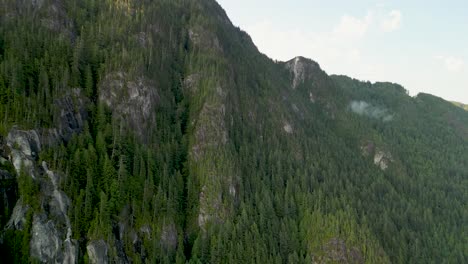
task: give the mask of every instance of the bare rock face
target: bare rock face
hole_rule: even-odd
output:
[[[73,89],[70,93],[63,97],[59,99],[55,102],[57,108],[58,114],[57,112],[58,119],[56,122],[56,130],[59,137],[58,139],[62,141],[67,142],[71,139],[72,135],[79,133],[83,130],[84,122],[88,117],[87,109],[86,109],[89,99],[82,95],[81,89]]]
[[[25,131],[14,129],[9,132],[6,142],[10,150],[9,158],[18,174],[25,173],[28,177],[32,177],[35,184],[39,185],[40,201],[40,207],[33,217],[30,245],[31,248],[30,253],[32,257],[37,259],[42,263],[76,263],[78,252],[77,242],[71,238],[72,234],[71,227],[67,212],[70,205],[70,201],[66,194],[59,189],[60,175],[49,170],[46,163],[44,161],[40,167],[36,163],[41,147],[40,137],[35,130]],[[11,217],[6,226],[7,229],[19,230],[23,230],[26,223],[26,215],[29,209],[29,205],[23,205],[22,198],[16,204]]]
[[[369,156],[373,157],[373,160],[374,164],[384,171],[388,168],[391,163],[394,162],[393,158],[390,152],[382,150],[376,146],[373,142],[367,142],[365,145],[361,146],[361,151],[363,156],[365,157],[369,157]]]
[[[374,157],[374,164],[378,166],[382,170],[386,170],[389,166],[389,165],[393,160],[391,155],[389,152],[385,152],[380,150],[377,150]]]
[[[47,28],[52,31],[68,36],[72,39],[74,37],[73,30],[73,25],[72,21],[68,17],[64,5],[61,1],[57,0],[48,2],[48,5],[43,5],[44,0],[32,0],[38,3],[45,8],[45,16],[41,20],[41,25]]]
[[[292,76],[292,88],[295,89],[311,77],[313,71],[320,68],[318,64],[315,62],[311,60],[301,57],[297,57],[287,62],[286,63],[286,68],[291,72]]]
[[[42,147],[48,147],[55,146],[69,141],[74,134],[82,133],[85,122],[88,118],[87,105],[88,107],[90,99],[83,95],[82,90],[77,88],[70,91],[66,92],[64,96],[54,101],[55,110],[54,115],[54,127],[52,128],[38,130],[39,137]]]
[[[198,89],[198,83],[199,83],[202,76],[200,74],[196,73],[186,76],[183,82],[183,88],[188,91],[192,93],[196,93]]]
[[[170,224],[164,226],[162,230],[161,237],[161,245],[167,250],[175,250],[177,246],[178,239],[178,235],[176,227],[174,223],[170,223]]]
[[[148,79],[142,76],[137,77],[133,77],[121,72],[115,72],[107,75],[100,84],[99,101],[109,107],[120,120],[126,123],[126,127],[130,127],[141,138],[145,138],[147,133],[147,129],[155,124],[155,107],[159,101],[159,97],[155,85]]]
[[[43,214],[39,214],[34,216],[33,220],[32,229],[32,237],[30,242],[31,252],[31,256],[38,259],[43,263],[52,263],[61,258],[62,258],[61,253],[62,242],[59,237],[59,233],[55,226],[54,222],[48,221],[46,216]]]
[[[0,18],[0,20],[4,19],[7,20],[19,16],[24,16],[26,11],[32,9],[38,20],[37,20],[41,26],[51,31],[73,39],[75,36],[72,20],[69,19],[65,6],[64,1],[60,0],[16,0],[14,4],[6,5],[8,15],[4,18]]]
[[[207,30],[200,26],[198,26],[191,29],[189,29],[189,38],[191,42],[196,48],[204,50],[208,50],[213,51],[218,53],[222,53],[223,51],[222,47],[217,36],[214,33]]]
[[[311,91],[309,94],[309,98],[312,103],[315,103],[316,101],[316,99],[313,93]]]
[[[328,243],[323,246],[323,250],[326,255],[317,260],[318,263],[349,263],[356,264],[365,263],[361,252],[356,248],[349,248],[343,240],[336,238],[332,238]]]
[[[11,151],[10,158],[18,174],[21,172],[22,166],[27,174],[34,178],[36,177],[36,173],[34,169],[34,162],[37,156],[41,149],[41,145],[40,143],[38,134],[35,130],[25,131],[13,129],[9,133],[7,139],[7,144]]]
[[[46,199],[49,199],[48,215],[49,219],[61,227],[59,230],[60,232],[58,238],[62,245],[60,249],[62,255],[58,255],[58,261],[62,263],[75,263],[77,259],[78,248],[77,245],[77,241],[71,238],[72,232],[70,221],[67,213],[70,206],[71,202],[67,195],[62,191],[59,188],[60,175],[50,170],[45,162],[42,162],[42,168],[47,176],[53,190]]]
[[[284,122],[283,129],[286,133],[291,134],[293,133],[293,129],[291,125],[287,122]]]
[[[29,206],[27,206],[23,205],[21,198],[20,200],[18,200],[13,210],[13,212],[10,218],[10,219],[6,225],[5,229],[22,230],[24,229],[26,222],[26,216],[28,209],[29,211]]]
[[[106,264],[110,261],[109,260],[108,254],[109,248],[108,244],[103,240],[94,240],[96,241],[92,241],[86,246],[89,259],[89,262],[93,264]]]
[[[32,257],[37,259],[43,263],[76,263],[78,252],[77,242],[69,238],[62,240],[63,234],[60,228],[58,227],[56,222],[49,218],[43,213],[34,215],[32,227],[32,231],[30,245]]]
[[[41,208],[40,212],[35,214],[33,220],[30,247],[31,245],[31,256],[38,259],[43,263],[76,263],[78,254],[78,245],[77,241],[71,238],[72,234],[70,222],[67,214],[70,203],[69,199],[58,187],[58,183],[60,179],[59,175],[49,170],[46,163],[44,161],[42,164],[41,176],[38,181],[41,181]]]

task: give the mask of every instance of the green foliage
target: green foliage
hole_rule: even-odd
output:
[[[25,168],[23,168],[20,173],[17,179],[18,184],[19,194],[22,198],[23,199],[23,203],[29,205],[33,208],[37,210],[39,207],[38,199],[39,195],[39,187],[37,183],[31,176],[26,173]]]
[[[26,222],[27,224],[24,230],[5,230],[2,236],[3,242],[0,248],[0,252],[2,256],[2,262],[9,263],[29,263],[34,262],[34,259],[31,259],[29,254],[31,235],[32,216],[33,214],[30,209],[26,216]]]
[[[78,240],[83,251],[90,240],[103,239],[116,249],[116,242],[125,255],[134,262],[167,263],[306,263],[335,260],[337,244],[348,262],[389,263],[466,262],[466,223],[468,136],[466,112],[428,94],[410,98],[401,86],[388,83],[364,83],[342,76],[329,76],[313,64],[307,78],[295,89],[291,88],[292,75],[284,63],[274,62],[258,52],[248,36],[230,24],[223,10],[212,0],[161,0],[157,1],[68,1],[57,7],[63,17],[57,27],[48,27],[38,21],[54,21],[46,7],[55,1],[46,1],[42,10],[23,9],[32,16],[16,14],[14,1],[8,1],[0,12],[0,132],[4,136],[12,125],[39,129],[55,127],[62,114],[54,103],[77,87],[88,99],[88,117],[82,131],[69,141],[42,151],[39,159],[47,161],[51,170],[62,172],[65,176],[60,184],[72,202],[69,213],[73,237]],[[140,77],[153,81],[157,98],[146,135],[142,136],[129,126],[128,116],[119,116],[115,105],[110,107],[99,96],[107,86],[109,73],[124,72],[130,81],[138,82]],[[30,229],[21,232],[6,232],[8,255],[12,262],[28,261]],[[384,107],[394,115],[393,121],[387,122],[354,114],[348,108],[352,100],[365,101],[373,105]],[[24,202],[39,210],[39,183],[23,172],[18,179],[19,190]],[[393,161],[384,172],[373,164],[373,157],[363,155],[361,147],[369,142],[392,154]],[[81,253],[79,262],[89,262],[88,256]],[[3,19],[3,11],[12,11],[10,18]],[[291,125],[292,133],[285,132],[285,123]],[[109,250],[113,258],[116,250]]]

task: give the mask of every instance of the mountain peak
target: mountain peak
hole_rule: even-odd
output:
[[[286,68],[292,73],[293,77],[292,84],[292,88],[295,89],[306,80],[309,79],[313,72],[317,70],[320,70],[320,67],[318,63],[310,59],[300,56],[298,56],[286,62]]]

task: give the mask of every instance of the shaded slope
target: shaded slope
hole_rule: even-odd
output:
[[[401,86],[388,83],[364,83],[342,76],[328,76],[316,62],[300,57],[287,62],[275,62],[258,52],[248,35],[233,26],[220,6],[211,0],[154,1],[80,1],[75,4],[58,1],[24,2],[7,1],[0,39],[2,94],[2,132],[8,132],[13,125],[36,130],[57,125],[50,104],[64,92],[78,88],[87,98],[87,116],[82,128],[66,141],[59,139],[33,161],[36,171],[40,160],[48,161],[50,169],[64,174],[60,186],[72,200],[69,214],[73,235],[79,244],[78,260],[134,262],[286,263],[317,262],[383,263],[463,262],[467,257],[463,247],[466,243],[467,157],[467,113],[431,95],[408,96]],[[33,213],[37,214],[48,209],[41,204]],[[7,245],[28,249],[27,241],[21,245]],[[29,235],[17,232],[18,241]],[[19,10],[30,17],[20,15],[10,10]],[[46,10],[59,10],[56,16]]]

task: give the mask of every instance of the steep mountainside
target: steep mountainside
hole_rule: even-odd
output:
[[[454,104],[457,106],[458,106],[468,111],[468,105],[462,103],[456,102],[451,102]]]
[[[259,52],[247,34],[232,25],[222,8],[213,0],[79,0],[0,0],[0,205],[0,256],[8,263],[318,263],[466,263],[468,239],[468,112],[428,93],[410,97],[404,88],[396,84],[363,82],[344,76],[328,76],[315,61],[300,57],[284,62],[274,62]]]

